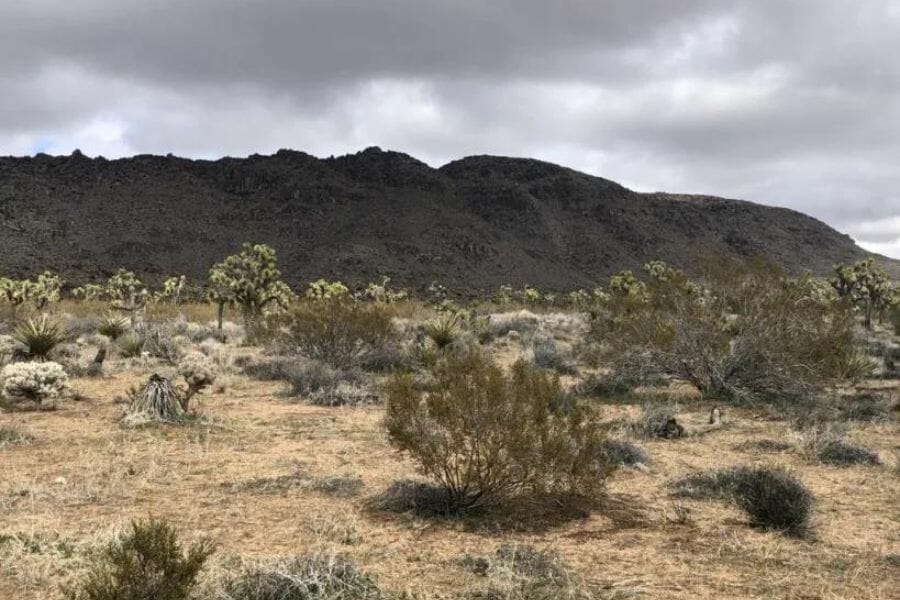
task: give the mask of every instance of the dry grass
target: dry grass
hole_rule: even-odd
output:
[[[0,447],[0,598],[55,600],[60,586],[84,569],[89,553],[136,518],[156,517],[170,519],[188,541],[206,535],[219,545],[206,578],[231,570],[235,564],[317,552],[339,552],[375,576],[384,589],[415,592],[423,598],[447,597],[454,591],[479,589],[485,581],[459,564],[462,555],[487,555],[504,543],[552,550],[598,598],[711,599],[784,598],[885,600],[896,597],[898,568],[890,557],[900,555],[900,472],[896,465],[897,422],[867,424],[852,431],[852,440],[879,452],[886,466],[841,468],[815,463],[798,452],[760,453],[747,444],[760,440],[790,440],[788,423],[743,410],[727,410],[728,427],[684,439],[641,442],[652,460],[647,470],[619,470],[610,478],[608,507],[585,518],[536,527],[524,517],[520,527],[508,522],[501,528],[475,520],[434,519],[371,510],[371,499],[397,480],[417,477],[413,464],[399,458],[386,441],[381,407],[329,408],[284,401],[284,384],[235,376],[227,392],[206,392],[198,398],[211,423],[124,429],[117,423],[121,408],[112,398],[145,379],[148,368],[124,360],[110,365],[108,378],[74,380],[86,400],[63,402],[56,412],[0,414],[0,425],[27,431],[33,438],[29,444]],[[750,528],[740,510],[725,503],[672,499],[669,483],[693,473],[737,464],[779,464],[798,474],[818,500],[814,511],[815,541],[800,541]],[[641,410],[637,405],[601,406],[604,419],[634,420]],[[711,407],[688,402],[680,415],[689,426],[703,424]],[[260,490],[259,481],[297,483]]]

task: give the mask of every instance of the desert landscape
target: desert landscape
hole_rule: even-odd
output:
[[[386,282],[353,292],[338,282],[315,281],[299,297],[280,287],[276,271],[254,271],[275,253],[247,245],[210,280],[269,287],[284,296],[245,321],[233,295],[218,328],[216,304],[183,300],[190,288],[174,277],[157,292],[145,290],[133,274],[119,273],[104,284],[74,291],[81,299],[60,299],[51,275],[32,283],[20,304],[6,303],[5,324],[16,314],[35,327],[11,329],[4,337],[4,410],[0,415],[0,453],[4,467],[0,490],[0,593],[9,598],[130,598],[86,592],[89,573],[122,573],[107,565],[109,544],[133,534],[131,527],[165,523],[184,545],[208,543],[213,550],[190,585],[191,598],[895,598],[900,556],[898,429],[896,304],[874,313],[870,330],[864,326],[865,312],[845,304],[840,284],[855,280],[849,268],[831,280],[767,275],[731,262],[729,279],[750,287],[744,302],[779,293],[789,281],[822,307],[816,316],[789,306],[777,319],[826,318],[831,325],[795,333],[827,345],[828,379],[808,380],[790,368],[779,381],[776,362],[764,363],[759,378],[734,378],[717,387],[696,383],[653,352],[680,352],[696,341],[708,344],[710,367],[733,361],[786,361],[778,334],[768,331],[764,346],[736,356],[734,348],[748,332],[653,300],[700,284],[658,261],[643,273],[614,275],[602,289],[560,295],[503,288],[495,296],[462,305],[441,291],[417,300]],[[590,482],[558,480],[552,471],[475,501],[471,492],[451,497],[424,466],[427,448],[402,447],[403,429],[427,421],[464,447],[442,457],[445,465],[493,469],[470,452],[481,436],[501,435],[499,462],[515,460],[517,441],[474,400],[451,393],[442,400],[472,412],[472,419],[441,422],[440,413],[401,415],[403,381],[419,396],[456,390],[460,371],[468,394],[488,385],[486,400],[512,412],[481,372],[493,364],[516,390],[511,372],[526,371],[531,398],[544,386],[565,403],[542,408],[551,416],[582,410],[601,438],[597,448],[570,436],[591,455]],[[797,523],[777,521],[795,510],[792,487],[766,489],[776,521],[760,520],[723,481],[742,469],[784,474],[802,490]],[[643,339],[635,327],[653,318],[686,328],[673,340]],[[146,406],[151,373],[172,384],[173,407]],[[44,386],[26,387],[10,368],[40,364]],[[46,366],[59,364],[69,377],[59,383]],[[472,486],[487,488],[498,481],[471,475]],[[725,332],[731,344],[715,350],[715,338]],[[857,274],[878,267],[871,262],[855,265]],[[767,317],[742,325],[767,328]],[[508,431],[527,429],[518,422],[504,424]],[[750,308],[733,320],[756,318]],[[623,315],[645,311],[634,323]]]

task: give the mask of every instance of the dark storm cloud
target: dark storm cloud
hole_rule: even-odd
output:
[[[88,154],[177,153],[195,156],[242,155],[291,147],[322,155],[354,151],[371,144],[406,151],[435,165],[473,152],[534,156],[615,179],[638,189],[709,193],[795,207],[847,231],[875,250],[900,255],[900,0],[567,1],[289,0],[6,0],[0,7],[0,153],[69,152],[77,146]]]

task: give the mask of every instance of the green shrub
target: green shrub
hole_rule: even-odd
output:
[[[343,558],[327,555],[310,555],[282,561],[266,566],[248,570],[223,584],[221,592],[215,597],[230,600],[380,600],[385,597],[374,579]]]
[[[385,421],[391,443],[417,460],[421,472],[447,490],[450,510],[465,510],[496,503],[520,495],[565,494],[592,498],[600,493],[610,468],[602,453],[604,430],[584,407],[574,406],[563,392],[558,379],[542,374],[520,361],[509,375],[473,347],[464,352],[450,354],[435,367],[435,385],[423,395],[417,389],[411,376],[404,374],[394,375],[386,386],[387,412]]]
[[[29,319],[19,324],[14,331],[13,338],[25,346],[29,357],[41,360],[46,360],[51,351],[58,345],[67,340],[68,334],[61,326],[46,315],[43,315],[35,319]]]
[[[365,304],[348,299],[339,298],[312,302],[305,302],[295,306],[286,314],[273,319],[273,325],[282,329],[281,340],[287,345],[310,358],[322,361],[336,368],[346,368],[363,363],[382,347],[393,343],[395,336],[390,313],[383,305]]]
[[[674,495],[699,499],[727,499],[733,501],[749,515],[752,525],[779,531],[791,536],[803,536],[810,532],[811,513],[814,502],[812,495],[798,479],[782,469],[776,468],[738,466],[731,468],[695,474],[674,483]]]
[[[109,544],[95,560],[87,574],[75,588],[66,590],[66,598],[73,600],[188,600],[195,585],[198,574],[213,551],[212,545],[204,540],[184,551],[178,541],[176,531],[163,521],[150,520],[146,522],[133,522],[130,531],[120,539]]]

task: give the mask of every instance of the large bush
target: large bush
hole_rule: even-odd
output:
[[[145,523],[135,522],[128,533],[120,539],[111,543],[104,549],[82,581],[74,588],[66,591],[67,599],[72,600],[188,600],[196,583],[198,574],[213,551],[211,544],[202,541],[185,550],[181,547],[174,529],[164,522],[151,520]]]
[[[324,362],[336,368],[346,368],[360,364],[385,346],[392,343],[395,337],[390,314],[382,305],[359,303],[351,299],[338,298],[304,302],[292,307],[288,313],[277,318],[275,322],[281,329],[284,343],[310,358]]]
[[[41,404],[56,400],[61,397],[68,387],[68,377],[62,366],[54,362],[25,362],[8,364],[0,372],[0,392],[5,397],[12,400],[28,400]]]
[[[788,279],[770,265],[732,265],[732,272],[708,274],[702,285],[688,280],[682,273],[669,269],[651,271],[654,278],[637,292],[612,297],[594,321],[593,330],[610,360],[615,359],[621,364],[629,362],[689,381],[707,396],[750,403],[805,398],[818,386],[846,375],[857,353],[853,340],[853,315],[846,304],[824,297],[817,282],[810,278]]]
[[[417,460],[421,471],[447,490],[449,509],[463,510],[499,502],[511,497],[534,494],[569,494],[590,497],[600,492],[610,468],[603,450],[604,432],[586,409],[573,405],[565,396],[557,379],[534,370],[523,362],[516,363],[509,375],[473,347],[466,352],[452,353],[435,367],[435,385],[422,395],[408,374],[394,375],[386,387],[387,406],[386,425],[391,443]]]

